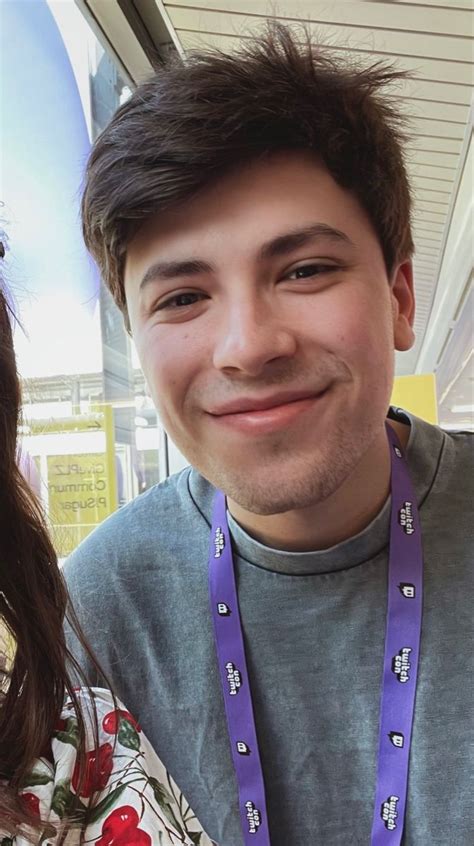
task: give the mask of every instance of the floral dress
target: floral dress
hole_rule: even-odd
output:
[[[213,846],[213,842],[203,832],[190,807],[150,745],[137,722],[119,703],[117,709],[109,692],[101,689],[92,690],[98,721],[100,746],[94,751],[89,691],[81,690],[78,695],[85,719],[88,741],[85,777],[79,796],[79,814],[86,809],[91,796],[97,791],[85,831],[85,843],[97,846],[176,846],[181,843],[190,846]],[[65,817],[78,788],[79,770],[76,758],[78,727],[72,702],[66,701],[61,718],[52,739],[52,762],[43,757],[37,761],[22,789],[23,799],[33,813],[59,827]],[[0,846],[29,846],[30,842],[21,837],[2,836],[0,823]],[[80,830],[76,827],[69,831],[65,841],[66,846],[77,846],[80,841]],[[56,846],[57,836],[49,837],[46,832],[35,841],[43,846]]]

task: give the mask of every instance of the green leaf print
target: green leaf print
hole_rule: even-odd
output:
[[[111,806],[113,806],[118,798],[125,789],[126,785],[122,785],[113,790],[91,810],[88,816],[88,820],[92,823],[96,822],[106,815]]]
[[[71,790],[70,786],[71,782],[70,779],[60,779],[57,783],[54,789],[51,804],[51,808],[57,815],[61,819],[68,815],[72,815],[76,821],[80,821],[87,812],[87,808]]]
[[[156,800],[160,805],[164,804],[173,805],[174,800],[171,794],[165,786],[154,777],[149,777],[148,781],[153,790]]]
[[[188,835],[191,840],[195,846],[199,846],[201,840],[202,832],[191,832],[187,831]]]
[[[63,779],[58,781],[54,789],[51,805],[52,810],[62,819],[70,812],[71,805],[74,800],[74,795],[71,791],[70,786],[70,779]]]
[[[164,785],[159,782],[156,778],[150,777],[148,780],[151,787],[152,787],[156,802],[158,803],[163,813],[174,828],[184,837],[185,833],[181,825],[176,818],[173,808],[174,801],[171,795]]]
[[[118,738],[119,743],[125,747],[134,751],[138,751],[140,748],[140,741],[139,736],[133,725],[125,718],[121,717],[119,725]]]
[[[71,745],[77,749],[79,745],[79,729],[77,719],[70,717],[63,721],[61,728],[55,731],[53,736],[62,742]]]
[[[41,785],[45,785],[52,782],[53,778],[51,774],[37,771],[33,770],[32,772],[26,775],[24,779],[21,783],[21,788],[31,787]],[[3,840],[0,845],[3,846]]]

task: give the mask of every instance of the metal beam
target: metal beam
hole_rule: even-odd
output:
[[[109,0],[105,2],[101,0],[75,0],[76,4],[87,19],[92,29],[105,50],[113,55],[126,81],[133,87],[149,75],[153,68],[153,64],[150,60],[146,49],[141,43],[130,23],[120,6],[118,0]]]

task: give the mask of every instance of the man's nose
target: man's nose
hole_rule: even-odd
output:
[[[296,350],[296,339],[290,327],[285,323],[283,315],[275,313],[266,301],[256,302],[252,300],[240,302],[229,308],[225,320],[221,320],[218,334],[214,348],[213,362],[216,369],[238,371],[250,376],[258,376],[269,363],[281,359],[292,357]]]

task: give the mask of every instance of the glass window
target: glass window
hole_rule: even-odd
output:
[[[79,220],[80,186],[90,145],[120,104],[130,95],[131,87],[114,58],[101,45],[75,3],[38,1],[34,4],[8,3],[2,13],[2,131],[3,161],[1,196],[2,227],[7,234],[6,279],[19,319],[14,335],[24,403],[19,462],[23,471],[44,502],[59,557],[64,558],[101,520],[167,475],[157,417],[120,314],[83,246]]]

